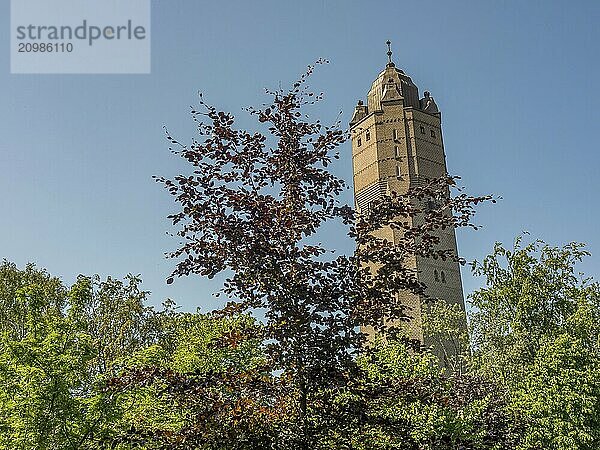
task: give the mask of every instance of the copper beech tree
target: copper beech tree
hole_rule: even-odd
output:
[[[172,178],[156,177],[175,198],[180,209],[170,216],[182,244],[168,256],[177,261],[169,284],[176,277],[197,275],[211,278],[223,272],[226,276],[222,292],[230,300],[225,308],[213,314],[222,315],[264,311],[263,324],[228,337],[220,345],[236,346],[240,340],[259,337],[265,360],[253,369],[240,372],[234,367],[220,372],[184,374],[162,369],[151,369],[132,372],[112,383],[120,388],[159,380],[166,385],[165,395],[191,412],[178,430],[130,431],[129,438],[163,443],[161,448],[362,448],[352,443],[357,430],[375,422],[399,433],[403,428],[388,418],[369,416],[366,402],[397,389],[409,392],[406,384],[390,382],[384,387],[362,382],[367,377],[357,361],[369,355],[361,325],[371,326],[382,336],[394,337],[398,330],[393,326],[410,317],[411,312],[398,302],[396,295],[404,290],[423,295],[425,287],[407,261],[416,255],[433,258],[457,258],[450,249],[440,248],[436,230],[472,226],[470,221],[477,203],[492,200],[490,196],[447,195],[456,182],[452,177],[424,181],[404,195],[390,193],[361,215],[338,199],[348,186],[328,169],[348,135],[339,121],[329,126],[310,118],[305,112],[323,97],[310,91],[306,83],[314,65],[288,90],[267,91],[272,102],[246,111],[257,120],[259,131],[252,132],[236,128],[234,116],[206,103],[200,95],[200,107],[191,111],[199,136],[185,145],[167,133],[173,152],[187,161],[191,172]],[[351,255],[337,254],[318,242],[319,227],[332,220],[356,241],[356,251]],[[372,233],[382,227],[397,229],[402,237],[394,245]],[[433,394],[415,388],[415,396]],[[421,208],[434,200],[436,209]]]

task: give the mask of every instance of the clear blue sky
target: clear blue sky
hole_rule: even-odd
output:
[[[219,285],[197,278],[178,280],[168,287],[164,281],[174,265],[162,255],[177,244],[164,233],[172,230],[165,216],[175,208],[170,196],[151,180],[152,174],[173,176],[186,167],[168,151],[162,128],[165,124],[174,135],[186,141],[195,133],[188,112],[200,89],[209,101],[241,115],[241,107],[263,102],[262,88],[288,84],[318,57],[330,58],[331,64],[319,69],[311,84],[327,95],[319,111],[322,119],[334,119],[340,109],[347,123],[357,99],[362,98],[386,61],[385,40],[393,40],[395,63],[411,76],[422,92],[429,89],[443,112],[443,129],[449,171],[463,177],[463,183],[472,193],[501,195],[504,199],[496,206],[483,208],[476,221],[484,226],[483,230],[459,234],[459,251],[469,260],[487,255],[495,241],[511,242],[523,229],[556,245],[575,240],[587,242],[594,255],[582,267],[592,276],[600,270],[600,236],[598,232],[599,153],[600,3],[591,1],[335,1],[331,0],[279,1],[152,1],[152,75],[9,75],[9,1],[0,4],[0,42],[4,42],[0,67],[0,256],[22,265],[29,260],[70,282],[80,273],[121,276],[129,272],[141,274],[155,304],[170,296],[187,309],[215,307],[210,295]],[[350,145],[346,146],[336,173],[351,182]],[[324,237],[338,250],[349,250],[352,245],[333,232]],[[480,283],[465,269],[463,275],[467,293]]]

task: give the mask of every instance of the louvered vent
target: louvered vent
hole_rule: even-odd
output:
[[[378,200],[387,193],[388,189],[388,185],[387,181],[379,181],[375,183],[368,186],[360,191],[356,193],[356,207],[359,212],[367,212],[373,202]]]

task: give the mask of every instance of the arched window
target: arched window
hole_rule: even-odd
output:
[[[444,271],[441,271],[441,279],[442,283],[446,283],[446,279]]]
[[[439,275],[437,269],[434,269],[434,278],[437,283],[439,280]]]

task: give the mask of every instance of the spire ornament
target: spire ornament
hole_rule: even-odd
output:
[[[387,57],[388,55],[388,65],[393,65],[392,58],[391,42],[389,39],[386,43],[388,48]]]

